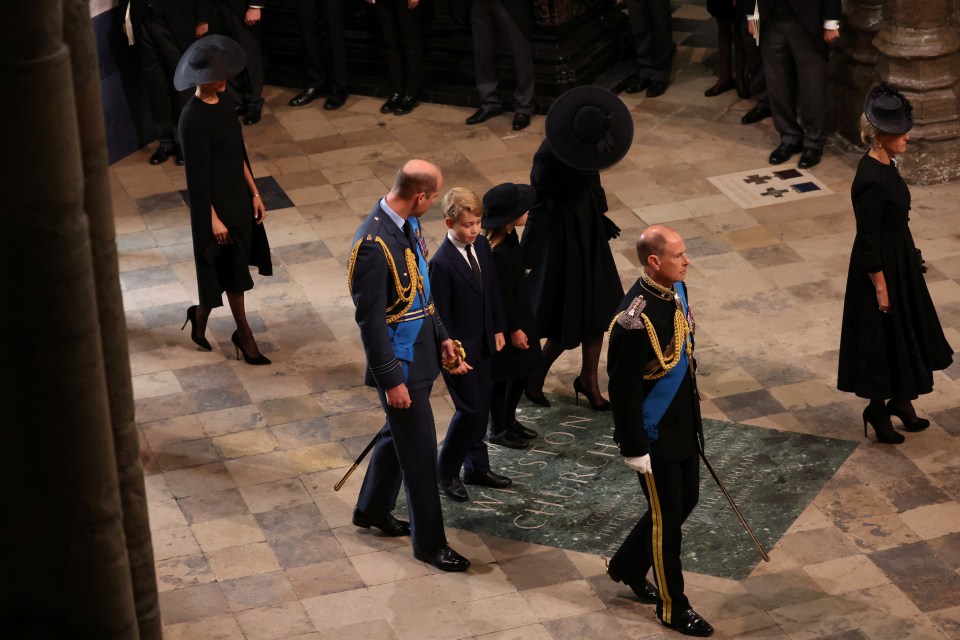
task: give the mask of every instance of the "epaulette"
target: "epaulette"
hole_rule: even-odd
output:
[[[619,325],[628,330],[636,330],[644,327],[644,323],[642,317],[642,312],[646,305],[646,301],[641,294],[632,301],[625,311],[620,314],[616,321]]]

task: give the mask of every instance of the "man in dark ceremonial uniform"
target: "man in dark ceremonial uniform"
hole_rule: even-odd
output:
[[[692,609],[685,595],[680,558],[682,536],[680,527],[699,501],[699,451],[704,441],[694,374],[693,349],[693,317],[688,304],[684,279],[689,262],[682,237],[670,227],[654,226],[645,230],[636,245],[644,272],[623,299],[611,327],[608,354],[609,389],[615,428],[614,436],[627,465],[637,472],[649,507],[609,563],[609,577],[630,586],[642,603],[657,604],[656,617],[664,625],[686,635],[705,637],[713,634],[713,627]],[[648,582],[645,575],[652,567],[656,588]]]
[[[437,166],[422,160],[410,160],[397,174],[391,191],[380,200],[356,232],[348,268],[348,280],[367,361],[366,385],[376,387],[387,419],[374,448],[353,515],[353,524],[365,528],[376,527],[389,536],[411,535],[415,557],[444,571],[463,571],[470,566],[469,561],[450,548],[445,537],[437,478],[437,440],[429,393],[442,365],[455,374],[465,368],[458,347],[448,336],[433,305],[427,276],[426,245],[420,230],[419,218],[430,208],[442,188],[442,176]],[[412,522],[401,521],[392,515],[402,480]]]

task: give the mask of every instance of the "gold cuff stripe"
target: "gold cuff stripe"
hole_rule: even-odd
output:
[[[644,478],[647,485],[651,510],[652,524],[652,538],[653,556],[652,561],[662,604],[662,620],[668,624],[672,624],[672,601],[667,584],[663,556],[663,535],[662,514],[653,474],[644,474]]]

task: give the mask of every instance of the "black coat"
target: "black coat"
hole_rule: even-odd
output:
[[[580,172],[562,163],[544,141],[535,155],[531,172],[531,184],[537,191],[536,203],[531,208],[521,243],[525,267],[530,268],[529,283],[532,303],[540,336],[560,341],[565,350],[576,347],[588,336],[603,333],[624,294],[609,242],[615,225],[605,216],[607,205],[598,171]]]
[[[828,51],[828,46],[823,37],[823,23],[827,20],[841,20],[841,0],[759,0],[761,40],[764,20],[768,18],[774,6],[777,1],[784,1],[789,3],[793,13],[804,28],[814,39],[818,44],[825,56]],[[738,1],[738,5],[749,14],[753,12],[753,3],[748,1],[742,3]]]
[[[194,0],[149,0],[155,15],[161,16],[167,23],[174,37],[178,49],[182,52],[192,44],[196,38],[197,13]],[[148,0],[124,0],[120,4],[120,16],[125,13],[127,4],[130,3],[131,21],[134,27],[136,37],[148,8]]]
[[[886,165],[865,154],[860,162],[851,190],[857,230],[851,254],[845,295],[839,354],[838,388],[865,398],[889,398],[912,399],[933,389],[933,371],[945,369],[951,364],[953,352],[944,335],[923,277],[920,257],[909,229],[910,191],[894,165]],[[880,313],[874,286],[868,274],[883,271],[889,297],[890,313]]]
[[[530,299],[530,294],[524,270],[518,236],[515,229],[492,249],[493,259],[496,268],[506,324],[506,343],[503,349],[493,355],[493,381],[521,380],[527,378],[542,368],[542,353]],[[529,349],[518,349],[512,345],[510,334],[518,330],[523,330],[527,337]]]

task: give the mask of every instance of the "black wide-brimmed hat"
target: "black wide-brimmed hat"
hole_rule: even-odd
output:
[[[174,76],[174,86],[179,92],[198,85],[227,79],[236,75],[246,67],[246,57],[240,45],[229,37],[218,35],[209,35],[196,40],[184,53],[178,63]]]
[[[865,99],[863,110],[868,121],[880,131],[884,133],[898,135],[906,133],[913,127],[912,106],[907,98],[896,88],[885,83],[880,83],[872,88]]]
[[[561,161],[578,170],[599,170],[611,167],[625,156],[633,141],[634,126],[629,109],[618,96],[603,88],[589,85],[574,88],[565,92],[554,101],[546,117],[545,131],[548,144]]]
[[[519,218],[532,207],[536,199],[536,190],[531,186],[512,183],[503,183],[492,188],[485,193],[482,200],[484,211],[480,226],[485,229],[495,229],[505,225]]]

